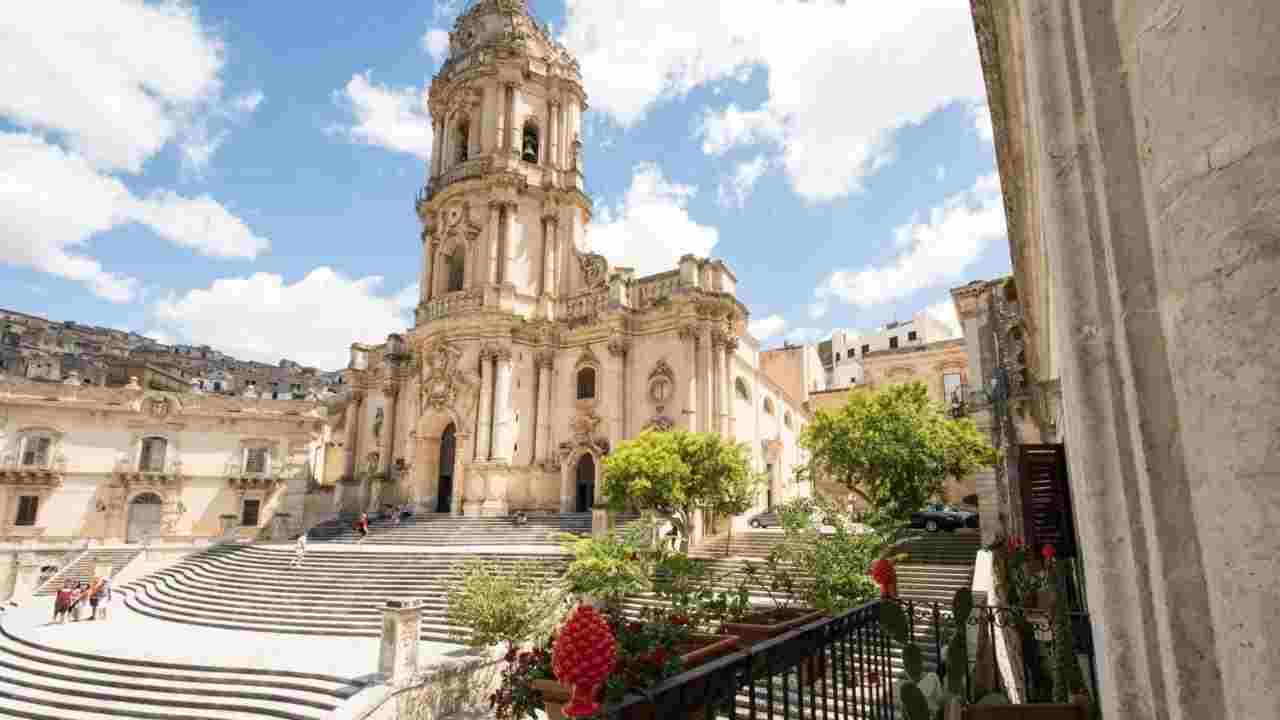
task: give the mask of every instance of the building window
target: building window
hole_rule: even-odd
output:
[[[735,380],[735,389],[736,393],[741,400],[750,402],[750,393],[744,380],[740,377]]]
[[[39,498],[36,496],[20,496],[15,524],[17,526],[35,526],[39,503]]]
[[[139,462],[139,472],[162,472],[165,466],[167,442],[164,438],[150,437],[142,440]]]
[[[789,411],[784,413],[784,424],[788,429],[792,428],[792,417]]]
[[[917,331],[908,331],[908,341],[917,341],[918,337]]]
[[[898,348],[899,344],[898,340],[898,336],[892,336],[889,341],[889,345],[890,349],[894,349]]]
[[[259,522],[261,500],[257,499],[245,499],[243,502],[241,520],[241,526],[250,527],[258,526]]]
[[[593,399],[595,396],[595,384],[596,376],[595,369],[591,367],[584,367],[578,371],[577,378],[577,399],[581,400],[586,399]]]
[[[834,355],[834,359],[836,363],[840,362],[841,358],[841,353],[837,351]]]
[[[522,159],[527,162],[537,164],[539,157],[539,135],[537,125],[530,121],[524,125],[522,136]]]
[[[765,397],[763,403],[763,408],[765,413],[770,415],[774,415],[774,405],[770,397]]]
[[[455,149],[455,162],[460,163],[468,160],[469,126],[469,120],[463,119],[456,127],[454,135]]]
[[[21,456],[21,466],[42,467],[49,465],[49,457],[52,444],[52,438],[46,436],[32,435],[24,438]]]
[[[961,395],[960,391],[962,386],[962,377],[960,373],[947,373],[943,375],[944,392],[944,396],[947,401],[953,404],[961,403],[965,400]]]
[[[861,347],[861,351],[864,356],[870,352],[870,345],[868,344],[863,344]]]
[[[262,474],[268,472],[269,462],[269,448],[257,447],[247,449],[245,455],[244,472]]]
[[[454,292],[462,290],[464,286],[465,276],[465,260],[463,248],[459,247],[450,255],[446,258],[447,274],[447,292]]]

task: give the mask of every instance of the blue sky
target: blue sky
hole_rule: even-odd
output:
[[[46,0],[0,16],[0,307],[144,332],[166,341],[208,343],[238,355],[269,361],[289,357],[331,369],[341,364],[351,341],[377,341],[409,323],[420,245],[412,204],[429,160],[430,126],[419,99],[442,57],[441,39],[463,3],[383,1],[301,13],[289,3],[98,0],[91,4]],[[925,310],[946,316],[950,287],[1010,271],[982,86],[967,0],[902,0],[885,9],[792,0],[652,0],[531,0],[531,8],[579,56],[591,101],[584,136],[588,190],[597,205],[589,240],[613,262],[655,272],[688,251],[724,258],[738,274],[740,297],[752,311],[753,331],[767,345],[820,339],[835,329],[866,329]]]

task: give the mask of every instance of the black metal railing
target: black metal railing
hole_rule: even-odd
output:
[[[902,717],[896,690],[902,673],[901,648],[880,630],[880,599],[832,618],[827,618],[683,672],[642,694],[633,694],[607,708],[598,716],[615,720],[711,720],[716,717],[743,720],[884,720]],[[936,672],[945,687],[949,673],[964,672],[966,695],[972,696],[974,679],[985,669],[998,690],[1009,693],[1005,679],[1011,663],[1019,665],[1020,696],[1031,702],[1051,701],[1052,677],[1048,666],[1053,655],[1054,627],[1047,614],[1017,608],[976,605],[965,626],[966,668],[947,668],[945,647],[957,630],[949,604],[897,601],[908,613],[911,640],[921,649],[926,672]],[[1097,687],[1088,613],[1072,612],[1073,656],[1087,667],[1087,684],[1091,695]],[[978,646],[969,641],[971,628],[976,636],[987,633],[986,643],[1005,642],[999,628],[1017,628],[1006,637],[1015,645],[1012,652],[977,652]],[[986,669],[976,663],[991,663]]]
[[[885,720],[897,717],[894,705],[895,648],[879,627],[879,601],[874,601],[833,618],[826,618],[672,677],[644,694],[629,695],[622,701],[604,709],[603,717],[620,720],[710,719],[714,718],[840,720],[866,719]]]

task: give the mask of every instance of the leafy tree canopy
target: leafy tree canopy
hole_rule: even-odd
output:
[[[603,492],[612,510],[621,511],[630,509],[655,514],[670,520],[681,537],[686,539],[693,514],[699,510],[721,515],[744,513],[753,503],[761,477],[752,470],[749,455],[745,447],[714,434],[673,431],[645,431],[634,439],[621,443],[603,462]]]
[[[800,445],[810,453],[810,461],[802,472],[815,476],[824,476],[841,483],[865,501],[870,509],[867,522],[884,527],[902,523],[940,492],[947,476],[963,477],[981,468],[995,465],[997,454],[970,419],[955,419],[930,400],[924,384],[912,383],[852,395],[846,405],[834,411],[820,410],[801,434]]]

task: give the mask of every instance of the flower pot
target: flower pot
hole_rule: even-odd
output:
[[[738,636],[745,648],[756,644],[816,621],[824,616],[823,612],[805,608],[788,608],[786,609],[762,611],[745,617],[735,623],[725,623],[722,628],[723,634]],[[801,664],[799,669],[802,686],[808,687],[826,672],[827,663],[825,653],[805,659]]]
[[[1019,704],[1017,705],[975,705],[964,708],[963,720],[1086,720],[1087,714],[1085,708],[1072,704]]]
[[[537,679],[532,681],[532,686],[542,694],[544,705],[544,711],[550,720],[566,720],[563,711],[563,706],[568,703],[571,696],[571,690],[553,679]]]

